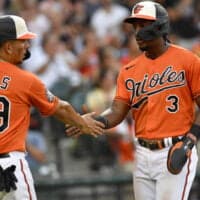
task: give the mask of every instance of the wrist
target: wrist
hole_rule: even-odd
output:
[[[109,127],[108,121],[105,117],[101,116],[98,116],[94,117],[95,120],[100,122],[104,124],[105,127],[103,128],[108,129]]]
[[[190,133],[196,137],[196,140],[200,138],[200,126],[196,124],[192,124],[192,125],[188,133]]]
[[[195,145],[197,142],[197,138],[193,133],[189,132],[186,134],[186,137],[190,138],[194,143]]]

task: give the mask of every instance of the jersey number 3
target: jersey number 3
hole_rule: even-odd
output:
[[[168,96],[166,100],[171,103],[170,104],[170,105],[166,107],[167,111],[171,113],[176,113],[179,109],[179,98],[175,95],[171,95],[169,96]]]
[[[0,133],[1,133],[8,127],[9,123],[9,117],[10,111],[9,113],[10,107],[10,103],[8,99],[4,96],[0,96]]]

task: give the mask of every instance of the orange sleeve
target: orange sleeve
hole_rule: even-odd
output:
[[[121,100],[128,104],[129,106],[130,104],[130,94],[127,89],[126,86],[125,82],[124,84],[125,81],[123,75],[124,70],[122,69],[119,74],[117,80],[117,84],[115,98],[113,99],[117,100]]]
[[[56,107],[58,103],[58,98],[51,93],[40,80],[36,77],[34,77],[34,78],[29,91],[31,93],[29,94],[30,100],[33,106],[37,108],[43,116],[47,116],[52,115],[55,111]]]
[[[188,83],[190,87],[193,98],[195,98],[200,95],[200,58],[196,56],[192,56],[192,60],[190,60],[190,65],[189,63],[190,68],[189,66],[190,73],[186,74],[188,75]]]

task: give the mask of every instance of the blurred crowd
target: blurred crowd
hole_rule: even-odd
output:
[[[54,94],[68,101],[81,113],[93,111],[100,113],[110,104],[115,92],[116,78],[120,68],[140,54],[134,36],[134,32],[131,25],[123,23],[123,19],[130,15],[132,6],[139,0],[25,0],[0,0],[0,15],[11,14],[20,15],[25,19],[30,30],[38,34],[37,39],[31,41],[31,58],[23,63],[23,68],[36,74]],[[128,117],[118,126],[113,129],[108,130],[107,134],[98,138],[92,138],[89,136],[80,136],[77,140],[72,151],[72,156],[77,158],[86,156],[91,158],[91,162],[89,166],[90,170],[99,171],[103,165],[109,166],[120,165],[123,170],[131,172],[134,159],[134,147],[132,143],[134,132],[134,122]],[[169,38],[172,43],[178,44],[191,50],[200,56],[200,0],[156,0],[166,7],[169,13],[171,28]],[[39,123],[43,119],[35,115],[35,111],[33,111],[30,132],[27,143],[27,148],[30,158],[35,162],[30,162],[33,169],[38,169],[38,166],[47,162],[48,155],[46,146],[48,142],[46,137],[50,134],[55,146],[59,145],[59,140],[64,138],[67,139],[64,132],[65,127],[54,119],[44,123]],[[46,173],[46,171],[42,168],[40,173]]]

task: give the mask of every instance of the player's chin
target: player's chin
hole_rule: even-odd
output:
[[[141,51],[146,51],[147,49],[147,45],[143,42],[138,42],[138,46]]]
[[[21,58],[17,60],[16,60],[15,64],[18,65],[22,64],[24,59],[22,58],[24,57]]]
[[[22,61],[18,61],[17,63],[14,63],[19,66],[23,63],[23,59]]]
[[[142,51],[147,51],[149,49],[145,46],[139,46],[139,49]]]

